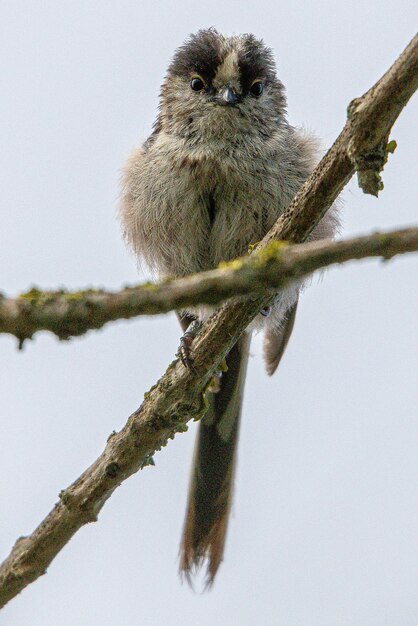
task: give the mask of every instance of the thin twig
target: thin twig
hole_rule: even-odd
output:
[[[284,288],[289,281],[302,278],[308,274],[333,264],[375,256],[386,258],[418,250],[418,227],[407,229],[365,236],[338,242],[323,241],[294,245],[289,245],[283,242],[273,242],[266,248],[249,256],[225,264],[219,269],[171,280],[158,284],[148,284],[126,288],[116,293],[99,290],[43,292],[35,289],[17,298],[0,298],[0,333],[9,333],[17,337],[21,343],[38,331],[45,330],[53,332],[61,339],[82,335],[89,330],[102,328],[106,323],[120,319],[128,319],[141,315],[153,315],[200,304],[216,305],[233,296],[264,294],[267,290]]]

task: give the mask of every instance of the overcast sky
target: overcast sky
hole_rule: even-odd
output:
[[[206,594],[194,593],[177,578],[177,558],[194,436],[194,426],[156,456],[156,467],[145,469],[120,487],[101,512],[98,523],[82,529],[52,563],[46,576],[30,586],[0,614],[0,623],[9,626],[162,626],[414,626],[418,623],[417,336],[417,262],[413,255],[386,263],[366,261],[330,270],[303,295],[293,336],[279,372],[270,380],[263,371],[260,336],[253,343],[244,406],[234,507],[225,557],[213,590]],[[139,280],[134,261],[125,250],[116,218],[119,170],[131,149],[149,135],[156,113],[158,91],[172,53],[190,32],[213,25],[226,34],[253,32],[273,48],[280,78],[287,87],[290,122],[314,129],[327,148],[344,125],[347,104],[381,76],[413,36],[418,12],[414,0],[368,0],[315,2],[258,0],[168,1],[145,3],[123,0],[1,0],[0,7],[1,129],[0,290],[12,296],[34,284],[44,288],[102,286],[116,288]],[[109,433],[120,428],[174,356],[180,333],[174,314],[115,324],[64,344],[44,332],[18,353],[13,337],[0,336],[0,398],[1,428],[0,479],[0,554],[6,556],[18,536],[29,534],[53,506],[61,489],[69,485],[102,451]],[[363,196],[353,180],[344,192],[343,236],[409,225],[417,221],[417,105],[412,101],[392,131],[399,146],[384,171],[385,188],[379,199]]]

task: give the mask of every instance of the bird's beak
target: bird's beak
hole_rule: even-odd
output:
[[[227,87],[222,91],[220,92],[218,100],[217,100],[219,104],[234,106],[238,103],[240,98],[239,97],[233,88],[229,87]]]

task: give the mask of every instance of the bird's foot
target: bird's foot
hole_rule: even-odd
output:
[[[178,350],[176,356],[178,356],[185,367],[190,370],[194,371],[193,363],[193,359],[191,357],[191,350],[192,344],[200,329],[202,325],[201,321],[195,320],[189,325],[186,331],[182,336],[180,340],[180,345]]]

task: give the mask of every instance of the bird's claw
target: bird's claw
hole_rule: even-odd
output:
[[[177,354],[185,368],[194,371],[193,360],[190,355],[191,353],[191,348],[193,341],[195,337],[194,335],[186,331],[180,340],[180,345]]]
[[[195,373],[195,371],[193,364],[193,360],[190,355],[191,355],[191,350],[192,344],[201,327],[201,322],[194,320],[189,326],[186,331],[183,335],[180,340],[180,345],[177,354],[181,361],[184,366],[185,367]]]

